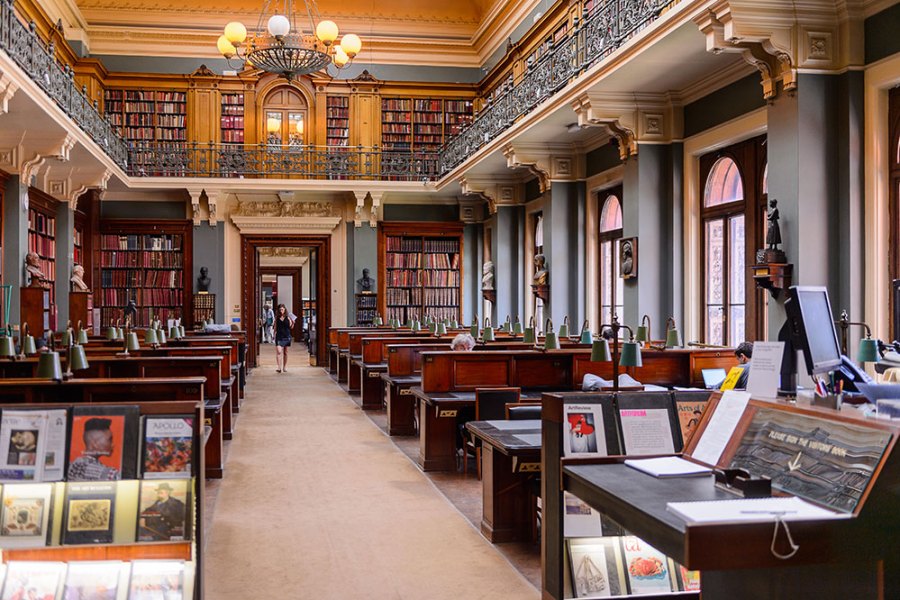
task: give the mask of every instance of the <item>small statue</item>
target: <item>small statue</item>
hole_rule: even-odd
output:
[[[30,275],[30,287],[42,287],[44,283],[46,283],[47,279],[40,266],[40,258],[38,254],[34,252],[27,252],[25,259],[25,270],[28,275]]]
[[[548,280],[549,272],[545,264],[546,260],[544,254],[538,254],[534,256],[534,263],[536,270],[533,279],[533,285],[538,286],[543,286],[548,284]]]
[[[73,267],[73,273],[70,281],[73,285],[73,291],[85,292],[89,292],[90,290],[83,280],[84,274],[84,267],[76,263]]]
[[[482,274],[482,290],[494,290],[494,265],[492,261],[488,261],[483,264]]]
[[[779,222],[779,211],[777,208],[777,199],[772,199],[769,204],[771,210],[766,217],[769,223],[766,236],[766,243],[769,250],[779,250],[778,246],[782,243]]]
[[[136,303],[134,299],[129,299],[127,305],[123,312],[123,316],[127,327],[128,326],[133,326],[135,323],[137,315],[137,308]]]
[[[197,288],[199,292],[208,292],[212,280],[208,276],[208,268],[204,266],[200,268],[200,275],[197,279]]]
[[[374,279],[370,277],[370,271],[367,267],[362,270],[362,277],[356,281],[357,284],[361,293],[371,293],[374,282]]]

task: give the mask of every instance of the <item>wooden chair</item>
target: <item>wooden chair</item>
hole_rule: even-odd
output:
[[[496,388],[476,388],[475,393],[475,421],[496,420],[504,420],[506,416],[506,404],[511,403],[518,403],[521,395],[521,389],[517,387],[500,387]],[[463,457],[464,465],[464,473],[467,473],[468,462],[467,458],[470,452],[476,457],[476,471],[478,480],[481,480],[481,447],[477,446],[474,439],[470,436],[466,436],[465,452]]]
[[[540,402],[519,402],[517,403],[508,403],[506,406],[506,420],[540,420],[542,416],[542,406]]]

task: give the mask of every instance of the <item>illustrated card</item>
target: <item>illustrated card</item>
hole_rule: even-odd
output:
[[[145,480],[141,482],[137,537],[138,541],[178,541],[189,539],[190,527],[189,515],[190,497],[189,490],[190,480],[184,479],[172,480]]]
[[[668,561],[666,556],[639,538],[632,536],[626,536],[621,538],[627,575],[632,594],[653,594],[668,593],[672,591]]]
[[[112,543],[113,539],[116,487],[116,483],[67,483],[64,523],[64,544]]]
[[[63,600],[116,600],[118,594],[120,575],[125,564],[118,561],[91,561],[89,562],[69,562],[63,596]]]
[[[8,565],[6,578],[3,587],[2,600],[55,600],[66,565],[58,562],[22,562],[12,561]]]
[[[601,404],[587,404],[583,405],[567,404],[564,409],[565,414],[564,425],[564,456],[607,456],[607,449],[603,419],[602,408]]]
[[[46,545],[51,513],[53,485],[48,484],[8,484],[3,486],[3,498],[0,510],[0,548],[42,547]]]

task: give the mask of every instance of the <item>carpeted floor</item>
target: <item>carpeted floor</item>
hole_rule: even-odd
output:
[[[272,346],[264,347],[261,366],[253,372],[228,455],[225,480],[217,487],[212,526],[205,555],[207,600],[256,598],[291,599],[438,599],[479,598],[526,600],[539,597],[539,592],[441,495],[425,476],[390,442],[320,367],[308,367],[306,355],[294,354],[286,373],[276,374]]]

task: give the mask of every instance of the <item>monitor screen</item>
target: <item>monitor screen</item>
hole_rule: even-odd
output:
[[[834,326],[831,308],[826,288],[822,287],[797,287],[791,288],[791,306],[788,311],[789,318],[793,320],[792,328],[798,338],[796,342],[803,351],[809,374],[817,374],[834,370],[841,365],[841,352]]]
[[[705,387],[708,389],[718,389],[727,376],[725,369],[717,368],[719,369],[702,369],[701,372],[704,382]]]

